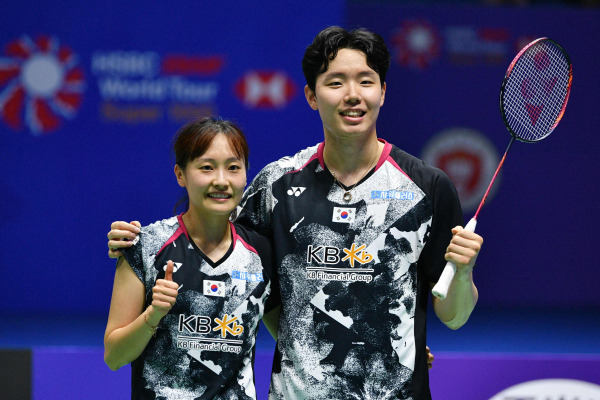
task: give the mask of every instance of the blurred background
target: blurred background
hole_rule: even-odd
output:
[[[267,0],[259,2],[136,1],[64,2],[26,0],[1,3],[0,60],[0,265],[4,278],[0,282],[0,399],[128,399],[130,367],[112,373],[102,362],[104,330],[111,296],[114,262],[107,257],[106,235],[113,220],[137,220],[147,224],[169,216],[182,193],[174,178],[170,142],[178,127],[192,118],[211,114],[236,121],[245,130],[251,148],[249,180],[269,162],[322,141],[320,117],[306,105],[301,64],[302,54],[317,32],[330,25],[368,28],[382,35],[394,56],[387,79],[386,100],[378,121],[378,136],[447,171],[459,191],[466,221],[471,218],[510,138],[501,118],[498,103],[500,85],[510,61],[527,42],[543,36],[556,40],[569,52],[573,63],[573,87],[565,116],[552,136],[536,144],[516,143],[479,217],[478,232],[486,239],[475,276],[481,299],[467,326],[452,332],[433,317],[428,323],[428,342],[436,358],[430,377],[434,399],[565,399],[600,399],[600,268],[597,201],[599,196],[597,158],[600,147],[594,133],[600,125],[598,89],[600,10],[598,1],[393,1],[325,0],[298,2]],[[266,399],[273,342],[262,329],[256,360],[258,399]]]

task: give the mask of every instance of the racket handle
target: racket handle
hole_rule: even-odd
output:
[[[456,272],[457,268],[455,264],[449,261],[448,261],[438,281],[432,290],[432,294],[436,297],[442,300],[446,298],[449,287]],[[465,227],[464,229],[471,232],[474,232],[478,221],[474,218],[472,218]]]

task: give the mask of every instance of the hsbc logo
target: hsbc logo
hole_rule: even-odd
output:
[[[249,71],[235,84],[234,91],[237,97],[247,106],[251,108],[275,108],[279,109],[287,106],[296,93],[296,86],[292,80],[283,71]]]

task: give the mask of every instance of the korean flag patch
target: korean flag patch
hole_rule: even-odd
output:
[[[350,223],[354,222],[355,218],[356,208],[350,208],[334,207],[332,219],[333,222],[344,223]]]
[[[225,297],[226,287],[225,283],[221,281],[204,280],[204,290],[203,292],[205,296]]]

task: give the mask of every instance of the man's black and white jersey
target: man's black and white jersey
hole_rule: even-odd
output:
[[[259,322],[265,310],[264,306],[272,286],[271,247],[267,239],[236,224],[231,224],[232,244],[226,255],[216,263],[207,258],[190,238],[180,215],[142,228],[135,245],[124,251],[125,257],[145,287],[147,304],[152,304],[152,289],[157,279],[164,278],[167,261],[172,260],[174,264],[173,281],[179,284],[178,297],[175,305],[161,321],[156,332],[139,358],[132,363],[132,399],[256,399],[253,370],[254,345]]]
[[[375,168],[354,187],[342,189],[323,163],[323,143],[270,164],[259,173],[244,195],[236,222],[249,226],[272,239],[279,278],[282,309],[270,391],[270,399],[425,399],[430,397],[426,356],[426,313],[430,284],[437,281],[445,265],[444,254],[452,236],[451,229],[463,223],[459,201],[454,186],[444,173],[382,140],[385,147]],[[349,190],[353,198],[348,202],[342,197]],[[275,295],[269,301],[278,302]]]

